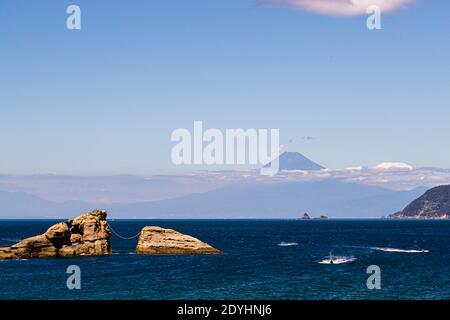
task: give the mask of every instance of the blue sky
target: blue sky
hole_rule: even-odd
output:
[[[450,63],[450,5],[449,1],[419,0],[400,11],[382,17],[383,30],[369,31],[366,27],[366,16],[334,17],[283,7],[259,6],[252,0],[154,0],[150,1],[48,0],[34,1],[4,0],[0,4],[0,173],[119,174],[169,173],[178,170],[170,162],[170,133],[177,128],[192,128],[194,120],[202,120],[207,128],[279,128],[282,142],[288,150],[300,152],[327,167],[336,168],[358,165],[371,166],[383,161],[404,161],[416,166],[450,167]],[[74,2],[82,9],[82,30],[70,31],[65,28],[66,7]],[[317,137],[313,140],[304,140],[305,136]]]

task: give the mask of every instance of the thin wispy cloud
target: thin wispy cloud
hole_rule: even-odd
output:
[[[263,4],[271,6],[291,7],[292,8],[325,15],[338,16],[356,16],[366,14],[369,7],[374,5],[379,7],[383,13],[394,12],[404,8],[409,4],[416,0],[263,0]]]

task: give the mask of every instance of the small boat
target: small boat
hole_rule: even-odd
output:
[[[330,264],[334,264],[333,256],[333,252],[331,251],[330,250],[329,257],[329,262]]]
[[[321,261],[318,263],[323,264],[336,265],[348,263],[356,260],[356,258],[352,256],[334,256],[332,251],[331,250],[328,256],[327,256]]]

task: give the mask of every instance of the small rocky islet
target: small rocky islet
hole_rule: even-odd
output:
[[[69,220],[58,223],[50,227],[45,233],[25,239],[9,247],[0,248],[0,260],[60,257],[102,255],[109,255],[112,251],[110,242],[111,230],[106,219],[108,213],[104,210],[95,210]],[[191,236],[183,234],[171,229],[166,229],[154,226],[148,226],[143,228],[140,234],[137,247],[136,252],[140,254],[221,254],[221,251]]]
[[[137,254],[221,254],[221,251],[191,236],[183,234],[171,229],[166,229],[155,226],[147,226],[142,229],[136,249]]]

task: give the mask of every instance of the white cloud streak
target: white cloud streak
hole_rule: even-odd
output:
[[[284,6],[319,14],[335,16],[349,16],[347,17],[362,15],[366,14],[369,7],[374,5],[379,7],[382,13],[394,12],[404,8],[406,6],[415,0],[265,0],[264,3],[270,6]]]

